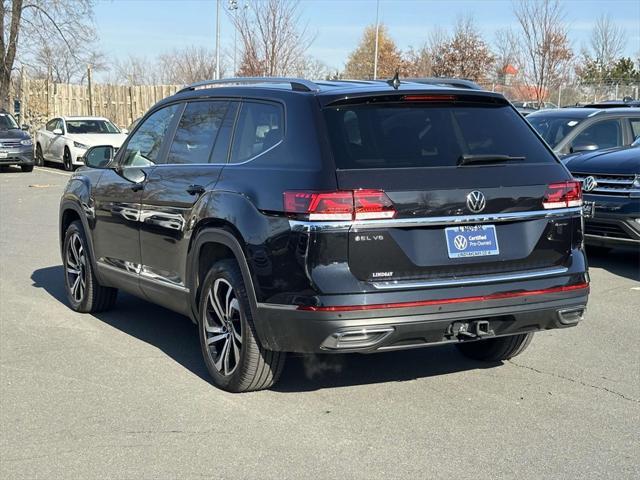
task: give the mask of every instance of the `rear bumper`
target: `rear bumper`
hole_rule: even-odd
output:
[[[429,300],[427,305],[367,310],[339,311],[303,311],[294,306],[258,304],[258,314],[255,322],[262,345],[271,350],[309,353],[316,352],[368,352],[413,348],[446,343],[451,343],[573,326],[578,323],[587,304],[589,287],[560,290],[570,284],[560,282],[556,279],[542,279],[511,285],[501,284],[496,291],[509,292],[537,292],[530,295],[526,294],[503,298],[496,296],[486,300],[462,301],[458,303],[439,303]],[[463,289],[447,289],[449,296],[456,295],[457,299],[473,298],[475,286]],[[487,335],[473,336],[473,330],[478,327],[478,322],[483,322]],[[443,293],[419,291],[410,294],[442,298]],[[585,272],[581,280],[574,275],[571,285],[588,280]],[[459,334],[459,329],[461,325],[472,333]],[[349,338],[363,340],[358,343],[350,342]],[[363,300],[358,296],[350,296],[355,300]],[[368,303],[379,302],[379,298]]]

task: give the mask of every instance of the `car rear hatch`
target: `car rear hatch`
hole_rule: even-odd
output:
[[[324,113],[336,167],[337,184],[339,192],[353,192],[354,210],[348,241],[348,264],[354,276],[379,288],[419,287],[466,281],[521,277],[526,278],[563,272],[568,264],[571,248],[580,227],[579,218],[573,220],[581,202],[579,187],[534,132],[502,97],[473,94],[399,94],[394,96],[362,98],[325,106]]]

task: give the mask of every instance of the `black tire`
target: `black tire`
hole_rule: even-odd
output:
[[[33,165],[21,165],[20,167],[22,171],[23,172],[28,173],[33,171],[34,167]]]
[[[35,161],[36,165],[40,166],[44,166],[45,164],[44,157],[43,157],[41,145],[38,142],[36,145],[35,157]]]
[[[459,351],[465,356],[475,360],[496,362],[495,361],[507,360],[516,356],[523,352],[529,345],[533,337],[533,333],[521,334],[463,343],[455,344]]]
[[[235,393],[262,390],[270,387],[276,383],[282,371],[286,354],[265,349],[260,344],[257,338],[245,285],[238,264],[233,260],[222,260],[212,266],[203,282],[201,298],[199,304],[199,335],[204,361],[215,385],[224,390]],[[211,300],[217,296],[227,304],[214,306]]]
[[[118,289],[101,286],[94,273],[85,235],[81,222],[77,220],[71,223],[65,233],[63,248],[63,262],[65,291],[71,308],[77,312],[86,313],[94,313],[109,310],[114,306],[117,297]]]
[[[69,149],[65,146],[63,157],[63,161],[64,169],[67,171],[73,171],[73,166],[71,156]]]

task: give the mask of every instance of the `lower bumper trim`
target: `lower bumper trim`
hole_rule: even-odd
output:
[[[298,306],[297,310],[320,312],[339,312],[403,308],[409,308],[452,304],[474,302],[481,302],[493,300],[505,299],[548,294],[583,290],[587,291],[589,288],[589,282],[585,282],[574,285],[557,287],[537,290],[497,293],[488,295],[435,300],[431,300],[407,302],[360,305],[318,306]]]

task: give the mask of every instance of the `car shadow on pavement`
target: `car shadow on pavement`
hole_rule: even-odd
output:
[[[271,390],[284,393],[311,391],[326,388],[413,380],[457,372],[498,366],[501,362],[485,363],[469,360],[459,354],[453,346],[434,347],[369,355],[355,354],[333,354],[315,355],[289,354],[279,383]],[[201,356],[197,327],[187,318],[134,296],[120,292],[115,308],[111,311],[91,315],[106,324],[136,338],[156,347],[184,367],[207,382],[211,381]],[[43,289],[60,302],[67,304],[63,283],[63,267],[59,265],[34,270],[31,277],[34,287]]]
[[[640,282],[640,251],[633,248],[620,248],[607,251],[587,247],[587,256],[590,267],[601,268],[606,270],[616,275]]]

